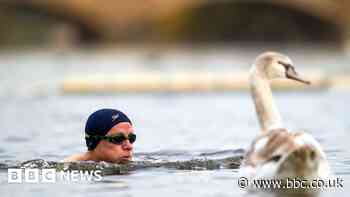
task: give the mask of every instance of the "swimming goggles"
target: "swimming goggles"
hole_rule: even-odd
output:
[[[121,144],[126,140],[130,140],[129,141],[132,145],[136,140],[136,134],[132,133],[129,133],[127,136],[122,133],[118,133],[118,134],[107,136],[92,135],[86,134],[85,135],[86,138],[94,138],[100,140],[105,140],[114,144],[120,145]]]

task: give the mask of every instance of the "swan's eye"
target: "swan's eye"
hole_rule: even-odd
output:
[[[281,155],[276,155],[272,157],[267,161],[279,162],[278,161],[283,157]]]

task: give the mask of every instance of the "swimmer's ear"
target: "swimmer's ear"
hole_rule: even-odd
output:
[[[85,139],[86,141],[86,145],[89,151],[90,151],[94,150],[97,146],[101,139],[97,136],[93,136],[86,134]]]

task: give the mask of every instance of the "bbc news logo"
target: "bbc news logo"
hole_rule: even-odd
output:
[[[8,169],[8,183],[56,183],[57,181],[66,182],[72,182],[95,181],[102,181],[102,170],[91,170],[87,171],[81,170],[56,171],[56,169]]]

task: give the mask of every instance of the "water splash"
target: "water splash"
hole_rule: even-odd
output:
[[[62,162],[48,161],[41,159],[35,159],[22,162],[14,161],[7,161],[3,163],[0,163],[0,169],[17,168],[36,168],[40,169],[53,168],[59,171],[76,170],[88,171],[101,170],[103,175],[118,175],[127,174],[133,171],[152,168],[162,168],[180,170],[204,170],[227,169],[237,169],[240,165],[244,151],[240,149],[238,150],[231,150],[215,152],[202,153],[195,155],[184,152],[181,153],[172,151],[168,152],[146,153],[138,153],[135,160],[125,164],[120,164],[104,162],[83,161],[77,162]],[[178,160],[171,158],[175,156],[182,159]],[[190,159],[184,160],[185,157],[193,157]]]

